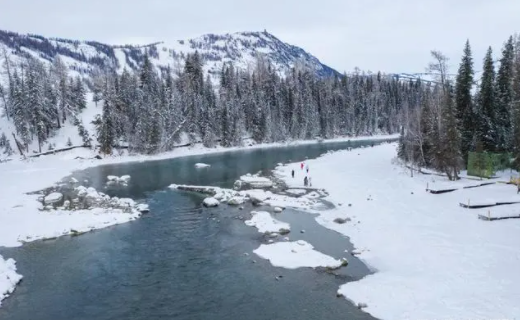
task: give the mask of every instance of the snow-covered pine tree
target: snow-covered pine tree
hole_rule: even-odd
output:
[[[513,76],[512,85],[513,89],[512,112],[512,116],[513,146],[512,150],[514,155],[514,165],[517,170],[520,170],[520,36],[517,36],[515,43],[515,50],[513,66]]]
[[[456,109],[454,105],[453,92],[451,85],[447,84],[445,99],[442,116],[443,125],[442,126],[443,131],[441,135],[441,139],[443,148],[443,153],[441,157],[442,168],[450,180],[459,180],[458,173],[461,167],[462,159],[460,149],[460,134],[457,126]]]
[[[467,40],[464,49],[462,60],[459,67],[458,73],[456,78],[455,91],[457,123],[458,129],[461,134],[461,150],[464,161],[467,164],[468,152],[473,149],[472,143],[475,133],[475,127],[473,123],[473,118],[474,116],[471,91],[473,86],[473,77],[474,75],[472,54],[469,40]]]
[[[25,108],[29,109],[31,114],[30,122],[32,127],[32,134],[36,136],[38,143],[39,151],[41,154],[41,147],[49,135],[49,127],[51,127],[51,122],[50,113],[51,115],[53,106],[46,104],[45,87],[46,76],[44,67],[40,61],[31,58],[28,62],[27,79],[27,92]]]
[[[6,136],[4,132],[2,132],[2,133],[0,136],[0,150],[1,154],[2,154],[9,157],[10,156],[14,153],[9,141]]]
[[[497,150],[498,140],[495,104],[495,72],[491,47],[489,47],[485,57],[479,93],[479,101],[476,114],[477,126],[477,139],[483,143],[484,151],[488,151],[493,152]]]
[[[27,102],[27,92],[22,69],[22,76],[19,76],[18,72],[16,69],[13,74],[13,81],[11,85],[9,99],[12,103],[12,116],[14,124],[22,146],[28,151],[28,146],[32,139],[30,132],[30,126],[29,122],[30,118],[30,109],[26,108]]]
[[[216,98],[215,93],[211,84],[211,81],[208,74],[208,76],[204,83],[204,92],[203,109],[201,113],[201,126],[202,142],[205,147],[211,147],[215,146],[216,141],[215,127],[216,105]]]
[[[100,152],[107,155],[112,154],[112,149],[114,142],[114,129],[112,115],[111,96],[105,96],[103,103],[103,111],[101,121],[101,125],[99,126],[98,137],[98,141],[100,144]]]
[[[67,79],[68,73],[67,66],[64,64],[59,55],[56,56],[51,67],[51,73],[52,77],[57,93],[57,98],[58,102],[57,107],[57,117],[56,119],[58,128],[61,127],[61,123],[65,121],[67,114],[67,105],[69,98],[69,89],[67,85]]]
[[[7,94],[5,88],[0,83],[0,104],[2,104],[5,111],[4,113],[8,121],[9,119],[10,121],[10,109],[9,107]]]
[[[87,106],[86,94],[86,90],[84,85],[83,82],[79,76],[74,79],[73,83],[73,87],[69,88],[72,93],[73,102],[74,106],[74,110],[76,110],[76,112],[80,112],[86,108]]]
[[[514,50],[513,37],[511,36],[505,44],[502,52],[502,56],[500,60],[500,65],[497,73],[496,82],[496,100],[495,104],[496,114],[496,123],[495,121],[497,136],[497,151],[501,152],[510,151],[512,147],[513,138],[511,128],[511,118],[513,95],[513,72]]]
[[[100,152],[107,155],[112,153],[116,138],[115,117],[115,107],[116,95],[114,85],[115,75],[106,74],[104,81],[105,81],[104,88],[102,92],[103,103],[102,116],[97,118],[95,122],[97,133],[97,139],[100,146]]]

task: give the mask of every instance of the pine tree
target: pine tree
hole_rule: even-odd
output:
[[[472,149],[472,143],[475,132],[475,127],[472,120],[474,116],[471,91],[473,84],[473,76],[474,76],[472,55],[469,40],[468,40],[465,45],[463,57],[459,67],[458,73],[456,79],[455,96],[456,100],[457,118],[458,129],[461,134],[461,150],[464,161],[464,163],[467,163],[468,151]]]
[[[483,143],[484,150],[486,151],[495,152],[498,142],[495,103],[495,73],[491,47],[490,46],[484,59],[483,75],[482,73],[479,95],[479,103],[476,115],[477,123],[477,139]]]
[[[403,126],[400,131],[400,134],[398,142],[398,149],[397,154],[398,158],[408,161],[406,149],[407,145],[405,139],[405,133],[404,126]]]
[[[515,46],[515,54],[513,66],[513,77],[512,84],[513,90],[512,113],[513,121],[512,125],[513,129],[513,151],[515,160],[514,161],[514,165],[517,170],[520,170],[520,38],[517,39]]]
[[[442,115],[443,115],[443,131],[441,140],[443,144],[444,153],[441,157],[443,158],[444,171],[445,171],[450,180],[458,180],[458,173],[460,169],[462,159],[460,151],[460,134],[457,127],[457,123],[455,107],[453,103],[453,99],[452,88],[448,84],[446,92],[447,92]]]
[[[110,98],[105,97],[103,106],[103,110],[100,129],[98,133],[98,141],[100,144],[100,152],[108,155],[112,153],[112,147],[114,142],[114,138],[113,134],[114,134],[112,118],[112,112],[110,102]]]
[[[48,135],[48,126],[50,125],[51,119],[48,117],[49,113],[48,107],[46,104],[44,82],[45,76],[42,64],[36,60],[30,60],[28,65],[27,80],[27,90],[26,103],[25,107],[29,109],[31,113],[31,118],[30,122],[32,126],[32,134],[35,135],[38,141],[39,152],[41,153],[41,148]]]
[[[61,123],[66,120],[67,112],[67,105],[69,98],[69,89],[67,85],[67,67],[60,58],[58,54],[54,59],[51,71],[53,76],[53,80],[57,89],[57,93],[58,103],[56,112],[57,116],[56,119],[58,128],[61,127]]]
[[[502,52],[502,57],[500,61],[500,66],[498,70],[496,81],[496,102],[495,106],[496,110],[496,119],[495,123],[497,132],[497,151],[503,152],[511,150],[512,144],[511,117],[513,96],[513,73],[514,51],[513,39],[511,36],[506,43]]]
[[[0,137],[0,151],[2,151],[2,153],[8,157],[12,155],[14,152],[11,146],[9,141],[6,136],[4,132],[3,131]]]
[[[13,121],[15,125],[16,131],[19,136],[24,148],[28,151],[28,146],[31,140],[29,120],[30,120],[30,109],[26,108],[27,102],[27,92],[25,83],[24,78],[19,76],[16,69],[13,75],[12,92],[10,99],[12,102]]]

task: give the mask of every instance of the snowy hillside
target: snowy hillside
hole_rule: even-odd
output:
[[[321,63],[316,57],[300,48],[286,43],[266,32],[245,32],[221,35],[209,34],[193,39],[154,43],[142,46],[126,45],[109,45],[93,41],[82,41],[58,38],[48,38],[31,34],[24,35],[12,32],[0,30],[0,88],[3,92],[0,97],[6,97],[8,88],[7,79],[9,74],[13,75],[15,69],[23,76],[21,63],[32,57],[43,63],[44,68],[52,69],[55,60],[61,60],[70,78],[80,77],[87,81],[86,89],[92,90],[91,81],[96,73],[101,70],[113,70],[121,74],[123,70],[138,71],[146,56],[159,73],[170,67],[174,72],[185,64],[186,56],[197,51],[202,58],[203,72],[210,76],[214,84],[218,86],[219,75],[225,65],[232,63],[235,68],[246,70],[254,69],[258,57],[262,56],[269,61],[279,76],[284,77],[295,65],[304,66],[306,70],[313,70],[317,77],[324,77],[340,73]],[[73,119],[69,117],[55,132],[49,133],[42,151],[64,148],[70,145],[82,145],[82,138]],[[92,102],[92,92],[87,92],[86,107],[77,114],[77,119],[85,128],[91,139],[95,141],[93,121],[101,112],[101,106]],[[16,132],[13,120],[7,114],[7,107],[0,107],[0,140],[7,138],[8,142],[0,142],[0,159],[5,158],[4,149],[6,143],[10,144],[10,148],[14,151],[17,145],[11,133]],[[26,151],[32,154],[40,149],[34,135],[31,134],[33,141],[28,143]]]
[[[204,35],[198,38],[168,42],[162,42],[141,46],[126,45],[114,46],[92,41],[84,41],[56,38],[47,38],[36,35],[23,35],[6,31],[0,31],[0,50],[6,49],[11,58],[36,57],[50,64],[56,55],[60,56],[70,70],[86,76],[98,67],[103,68],[107,66],[120,72],[125,68],[135,70],[142,62],[147,52],[152,63],[159,69],[181,65],[187,53],[198,51],[203,58],[206,72],[214,75],[221,70],[224,63],[233,63],[235,67],[246,69],[254,66],[257,55],[264,55],[274,66],[279,73],[283,75],[297,64],[302,64],[314,70],[318,76],[338,75],[337,71],[323,64],[316,58],[301,48],[285,43],[266,31],[262,32],[243,32],[219,35],[211,34]]]

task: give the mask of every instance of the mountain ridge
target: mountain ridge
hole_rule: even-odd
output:
[[[102,69],[108,67],[117,71],[121,71],[126,68],[134,70],[138,68],[147,54],[157,68],[162,69],[182,64],[186,55],[197,51],[202,57],[205,64],[205,72],[215,76],[222,68],[223,64],[231,63],[236,67],[246,69],[254,64],[258,56],[264,56],[272,63],[277,72],[283,75],[299,64],[311,69],[319,76],[330,76],[341,75],[338,71],[324,64],[317,58],[302,48],[285,42],[266,31],[249,31],[219,34],[205,34],[195,38],[167,41],[159,41],[144,45],[122,44],[106,44],[101,42],[88,40],[77,40],[54,37],[46,37],[35,34],[22,34],[10,31],[0,30],[0,46],[5,47],[11,56],[22,58],[32,57],[40,59],[46,62],[51,62],[56,56],[60,56],[70,70],[84,76],[88,76],[98,67]]]

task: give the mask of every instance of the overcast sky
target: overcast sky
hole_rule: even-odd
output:
[[[318,0],[265,0],[259,1],[237,0],[139,0],[8,0],[3,3],[0,12],[0,28],[13,31],[84,40],[95,40],[114,44],[143,43],[154,41],[170,41],[199,36],[206,33],[219,33],[243,31],[261,31],[265,29],[284,41],[301,47],[338,71],[350,71],[357,67],[366,70],[390,72],[423,72],[430,59],[429,53],[431,49],[440,50],[451,58],[452,72],[457,69],[465,40],[469,38],[472,45],[477,70],[481,70],[481,61],[487,47],[491,45],[497,55],[508,36],[520,30],[520,0]]]

